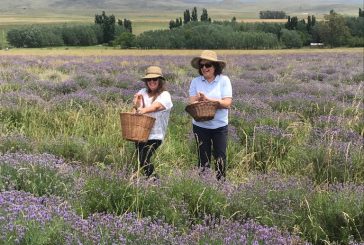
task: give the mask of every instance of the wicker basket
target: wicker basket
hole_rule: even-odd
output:
[[[194,119],[196,121],[205,121],[212,120],[214,117],[219,103],[217,102],[208,102],[202,101],[204,102],[197,102],[190,104],[186,106],[185,111],[189,113]]]
[[[155,118],[150,116],[139,114],[125,112],[121,112],[120,115],[121,127],[122,133],[122,137],[127,140],[137,142],[146,142],[148,139],[151,130],[154,124],[155,120]]]

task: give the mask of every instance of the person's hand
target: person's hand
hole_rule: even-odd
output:
[[[136,109],[140,108],[142,105],[142,95],[137,93],[137,94],[134,95],[133,102],[133,107]]]
[[[198,92],[198,101],[208,101],[208,99],[204,93],[200,92]]]
[[[144,114],[145,112],[145,108],[142,108],[140,107],[136,109],[136,114]]]

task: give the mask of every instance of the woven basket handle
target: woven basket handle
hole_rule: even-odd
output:
[[[139,108],[144,108],[145,106],[144,98],[143,95],[139,94],[138,96],[136,105],[133,106],[133,112],[136,113]]]
[[[144,96],[142,94],[141,97],[141,104],[140,108],[144,108],[145,106]]]

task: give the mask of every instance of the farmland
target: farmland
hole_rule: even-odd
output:
[[[217,54],[229,64],[223,72],[231,78],[233,90],[233,106],[230,111],[227,177],[225,182],[217,182],[213,172],[198,176],[196,148],[191,129],[191,118],[183,111],[187,102],[189,81],[198,74],[190,65],[191,58],[199,54],[199,50],[125,50],[91,47],[87,49],[62,47],[50,49],[13,49],[0,51],[0,231],[0,239],[8,244],[75,244],[278,244],[323,244],[330,242],[361,245],[364,241],[364,153],[363,149],[364,81],[362,49],[316,49],[256,51],[217,50]],[[166,138],[153,160],[160,179],[152,182],[138,172],[133,143],[123,140],[120,134],[119,112],[131,110],[131,100],[134,93],[144,86],[140,79],[147,66],[152,64],[159,65],[163,69],[174,104]]]

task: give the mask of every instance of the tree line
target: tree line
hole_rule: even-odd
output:
[[[326,15],[322,21],[317,21],[315,16],[311,15],[304,19],[299,19],[295,16],[287,16],[287,23],[251,23],[237,22],[235,16],[229,21],[212,21],[206,9],[203,9],[199,19],[197,10],[195,6],[190,12],[189,8],[184,11],[183,16],[170,21],[170,29],[163,30],[147,31],[136,36],[132,32],[132,21],[125,19],[116,19],[114,15],[108,15],[104,12],[95,15],[94,25],[35,25],[8,30],[7,37],[9,44],[15,47],[45,47],[66,45],[71,46],[86,46],[98,44],[105,44],[127,48],[133,47],[144,48],[176,49],[180,48],[191,49],[203,49],[207,48],[216,49],[262,49],[285,48],[299,48],[308,45],[312,42],[321,42],[330,47],[346,46],[357,47],[364,47],[364,12],[359,8],[359,17],[345,17],[332,10]],[[284,14],[279,11],[263,11],[266,13]]]
[[[275,11],[267,10],[265,11],[260,11],[259,14],[260,19],[285,19],[287,17],[285,12],[283,11]]]
[[[169,25],[169,29],[177,28],[178,27],[182,26],[182,24],[187,24],[190,22],[197,22],[198,20],[198,18],[197,7],[194,7],[191,12],[191,15],[189,9],[186,9],[183,14],[183,23],[182,21],[182,17],[178,17],[174,20],[170,20]],[[200,20],[201,22],[205,22],[206,21],[211,22],[211,18],[209,17],[207,9],[203,8],[202,11],[202,15],[201,13]]]
[[[345,17],[332,10],[326,15],[322,21],[317,21],[315,15],[310,15],[305,19],[300,19],[296,16],[288,16],[282,11],[260,11],[261,15],[279,18],[286,16],[288,22],[284,23],[237,23],[235,16],[229,21],[211,21],[211,18],[198,20],[196,8],[192,10],[194,19],[189,14],[188,8],[184,13],[184,21],[182,22],[181,18],[177,21],[178,25],[171,26],[170,21],[170,31],[152,31],[146,32],[139,36],[136,40],[135,46],[145,48],[225,48],[229,49],[240,48],[252,49],[256,48],[260,49],[269,48],[298,48],[310,45],[310,43],[323,43],[327,46],[332,47],[346,46],[353,47],[364,47],[364,24],[363,11],[359,9],[359,17]],[[247,36],[257,38],[246,38]],[[153,44],[150,40],[154,40]]]
[[[9,44],[15,47],[22,47],[35,48],[61,46],[88,46],[102,44],[115,45],[115,41],[124,33],[128,33],[128,39],[130,39],[129,35],[132,31],[132,24],[130,20],[126,19],[122,20],[118,19],[117,23],[114,15],[108,15],[103,11],[101,15],[95,14],[94,25],[85,25],[65,24],[61,25],[35,25],[27,26],[11,29],[7,32],[7,40]]]

